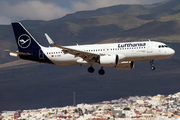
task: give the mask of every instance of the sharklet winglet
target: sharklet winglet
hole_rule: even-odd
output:
[[[49,35],[45,33],[45,35],[49,43],[49,44],[54,45],[55,44],[53,40],[48,36]]]

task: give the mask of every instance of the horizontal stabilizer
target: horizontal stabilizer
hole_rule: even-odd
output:
[[[29,55],[31,54],[20,52],[8,50],[4,50],[4,51],[12,53],[15,53],[19,55]]]

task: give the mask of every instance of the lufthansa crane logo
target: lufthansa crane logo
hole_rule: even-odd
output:
[[[21,35],[18,39],[18,45],[22,48],[28,48],[31,43],[31,39],[28,35],[25,34]]]

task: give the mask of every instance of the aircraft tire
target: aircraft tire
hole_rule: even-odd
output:
[[[89,73],[93,73],[94,72],[94,68],[92,66],[88,68],[88,71]]]
[[[155,67],[153,66],[151,66],[151,70],[155,70]]]
[[[106,72],[102,69],[101,68],[98,72],[100,75],[104,75],[105,73]]]

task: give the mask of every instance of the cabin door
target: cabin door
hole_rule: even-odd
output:
[[[153,43],[152,42],[148,42],[147,45],[147,53],[152,53],[153,52],[153,48],[151,47],[153,47]]]
[[[39,53],[39,59],[44,59],[44,54],[42,50],[40,48]]]

